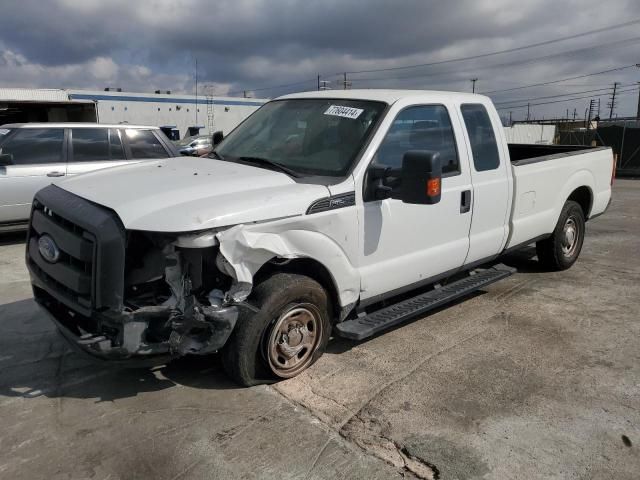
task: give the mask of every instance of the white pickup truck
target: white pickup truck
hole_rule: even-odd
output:
[[[282,97],[264,105],[216,146],[208,158],[168,159],[117,167],[72,178],[40,190],[33,202],[26,257],[35,297],[71,343],[94,356],[113,361],[164,362],[176,356],[221,351],[225,370],[243,386],[295,376],[319,358],[332,334],[356,340],[366,338],[510,275],[514,270],[494,262],[501,254],[535,242],[539,260],[550,269],[567,269],[576,261],[584,241],[585,221],[603,213],[609,204],[615,164],[610,148],[522,145],[507,145],[499,117],[488,97],[448,92],[379,90],[306,92]]]

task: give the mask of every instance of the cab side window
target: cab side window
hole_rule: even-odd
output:
[[[73,161],[77,162],[96,161],[121,160],[125,159],[121,141],[117,130],[104,128],[76,128],[72,130],[72,141]]]
[[[1,144],[0,153],[11,155],[11,163],[14,165],[24,165],[58,163],[63,162],[63,151],[64,129],[60,128],[43,129],[29,128],[21,128],[16,131],[14,135]]]
[[[460,172],[459,160],[455,141],[455,137],[447,109],[442,105],[427,105],[421,106],[409,107],[398,114],[374,157],[374,164],[398,168],[402,166],[402,160],[405,153],[411,150],[423,150],[439,152],[444,174],[454,175]]]
[[[475,170],[479,172],[482,171],[497,169],[500,163],[498,148],[492,124],[486,109],[482,104],[462,104],[461,111],[468,134],[471,147]]]

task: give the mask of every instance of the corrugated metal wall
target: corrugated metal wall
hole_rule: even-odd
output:
[[[201,134],[208,133],[207,108],[207,97],[181,94],[151,94],[126,92],[49,89],[0,88],[0,104],[6,102],[16,109],[33,110],[39,106],[42,111],[36,115],[23,115],[17,121],[15,114],[12,120],[0,119],[0,123],[31,121],[69,121],[68,117],[48,115],[56,108],[60,110],[74,108],[69,105],[90,103],[97,106],[97,121],[101,123],[124,123],[161,126],[175,126],[179,131],[181,137],[187,135],[190,127],[201,126]],[[264,103],[265,99],[224,97],[213,97],[214,130],[221,130],[226,134]]]
[[[33,89],[11,88],[0,88],[0,102],[5,101],[45,102],[65,102],[69,101],[69,96],[67,91],[59,89]]]
[[[179,130],[181,139],[186,135],[190,126],[202,126],[200,134],[209,134],[207,126],[207,98],[202,96],[196,97],[192,95],[180,94],[149,94],[128,92],[69,90],[70,97],[74,100],[92,100],[97,102],[98,108],[98,122],[103,123],[114,123],[127,122],[133,124],[164,126],[174,126]],[[221,130],[226,134],[264,103],[267,99],[224,97],[214,97],[214,130]]]
[[[552,144],[556,133],[556,125],[550,125],[520,124],[516,124],[510,127],[505,127],[505,132],[508,143],[519,144]]]

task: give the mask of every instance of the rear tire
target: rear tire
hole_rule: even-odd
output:
[[[325,289],[315,281],[303,275],[284,273],[276,273],[255,287],[247,301],[260,310],[254,314],[239,318],[232,335],[222,351],[222,362],[227,375],[242,386],[251,386],[266,383],[270,383],[297,375],[310,366],[323,354],[331,333],[331,303]]]
[[[539,262],[548,270],[556,271],[565,270],[571,267],[578,258],[582,248],[585,234],[585,219],[583,211],[579,204],[573,201],[567,201],[562,210],[557,224],[551,236],[546,239],[536,243],[536,249]]]

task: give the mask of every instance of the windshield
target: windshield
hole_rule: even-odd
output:
[[[376,125],[386,105],[380,102],[339,99],[294,99],[269,102],[252,115],[229,135],[215,151],[224,159],[245,158],[261,158],[279,164],[301,174],[331,176],[342,176],[346,174],[355,158]]]

